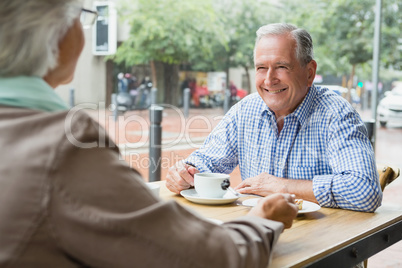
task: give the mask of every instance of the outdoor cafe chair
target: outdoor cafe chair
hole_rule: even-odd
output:
[[[382,192],[383,190],[384,192],[385,187],[398,178],[400,174],[400,169],[398,168],[393,168],[389,166],[382,166],[378,165],[377,167],[379,175],[379,179]],[[367,268],[368,266],[368,260],[366,260],[358,265],[354,266],[357,267],[362,267]]]
[[[400,173],[400,169],[398,168],[394,168],[387,166],[383,166],[382,168],[378,169],[379,175],[379,179],[382,191],[384,191],[385,187],[399,177]]]

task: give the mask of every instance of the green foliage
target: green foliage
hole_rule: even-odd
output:
[[[256,30],[262,25],[274,22],[288,22],[307,29],[313,37],[315,49],[315,58],[318,63],[318,72],[325,75],[330,74],[339,76],[349,74],[353,66],[357,66],[356,73],[367,77],[371,76],[371,64],[373,48],[375,10],[375,0],[312,0],[301,2],[297,0],[283,0],[279,1],[265,0],[221,0],[217,1],[207,0],[125,0],[119,10],[120,15],[131,27],[130,37],[119,47],[114,60],[127,66],[157,61],[169,64],[190,64],[194,70],[213,71],[220,71],[239,66],[251,69],[253,65],[253,50]],[[381,43],[381,66],[402,70],[401,46],[402,4],[401,0],[383,0],[383,17]]]
[[[350,65],[362,64],[372,59],[372,50],[374,31],[373,23],[375,15],[372,0],[362,0],[358,1],[350,0],[344,0],[340,1],[330,1],[328,8],[331,14],[324,20],[323,27],[325,29],[332,34],[324,36],[327,45],[332,44],[330,50],[336,58],[346,58]]]
[[[372,60],[373,54],[375,11],[375,0],[311,0],[302,4],[297,0],[283,0],[281,2],[285,11],[281,19],[306,29],[310,32],[313,38],[315,47],[315,58],[318,63],[318,70],[320,74],[344,75],[349,73],[354,65],[358,66],[357,73],[370,79],[371,73],[370,65]],[[398,49],[398,38],[402,37],[401,33],[402,17],[400,13],[402,10],[402,3],[398,0],[383,0],[382,21],[381,52],[382,67],[391,67],[402,70],[401,53],[401,49]]]
[[[225,43],[224,36],[220,22],[210,2],[206,0],[202,1],[192,0],[130,0],[123,3],[119,9],[119,13],[123,20],[128,22],[131,28],[130,35],[117,50],[114,60],[119,63],[123,62],[127,65],[131,65],[147,63],[151,61],[156,61],[171,64],[178,64],[188,61],[194,53],[200,54],[207,58],[212,56],[212,42]]]
[[[382,28],[381,45],[382,55],[381,59],[382,61],[382,65],[386,67],[391,67],[397,70],[402,70],[402,8],[402,2],[399,0],[386,0],[383,9],[383,21]]]
[[[219,14],[224,28],[226,43],[215,43],[213,46],[214,57],[207,62],[196,55],[192,60],[193,68],[206,71],[221,70],[226,70],[230,67],[237,67],[241,66],[249,68],[253,67],[253,53],[256,31],[260,26],[277,21],[278,16],[277,7],[268,0],[251,1],[247,0],[223,0],[215,2],[215,7],[216,13]]]

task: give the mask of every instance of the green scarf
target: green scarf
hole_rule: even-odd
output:
[[[50,112],[68,110],[69,108],[66,104],[42,78],[38,77],[19,76],[17,77],[4,78],[0,77],[0,104],[8,106],[13,106],[45,111],[52,111]]]

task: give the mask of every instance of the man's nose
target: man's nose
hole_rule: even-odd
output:
[[[264,82],[266,86],[270,87],[275,85],[279,83],[279,79],[277,77],[276,71],[271,68],[267,71],[266,76]]]

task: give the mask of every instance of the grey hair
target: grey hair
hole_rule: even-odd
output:
[[[295,39],[296,43],[296,57],[299,61],[302,66],[306,66],[314,57],[313,48],[313,43],[311,35],[305,30],[297,27],[291,24],[283,23],[273,23],[275,24],[270,24],[263,26],[258,29],[256,33],[257,37],[256,38],[255,47],[260,40],[264,37],[271,36],[278,36],[282,35],[289,34]],[[255,48],[254,50],[254,57],[255,55]]]
[[[6,77],[23,75],[44,77],[48,72],[56,67],[59,54],[58,44],[79,15],[81,10],[81,0],[0,0],[0,77]]]

